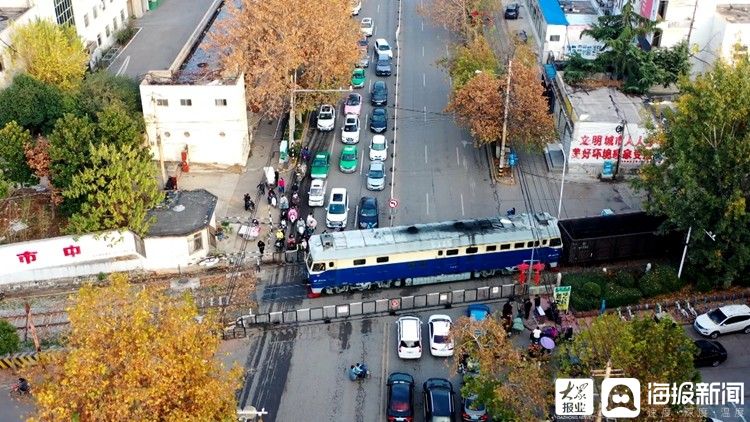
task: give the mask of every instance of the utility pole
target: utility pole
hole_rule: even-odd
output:
[[[622,376],[623,372],[621,369],[613,369],[612,366],[611,359],[608,359],[606,365],[605,370],[592,370],[592,377],[599,377],[603,376],[605,380],[606,379],[614,375],[617,376]],[[599,410],[598,408],[596,419],[596,422],[602,422],[602,409],[600,404]],[[601,398],[599,401],[602,402]]]
[[[162,179],[162,183],[167,184],[167,179],[165,167],[163,146],[159,129],[159,121],[157,115],[157,109],[156,98],[152,93],[152,102],[154,123],[156,135],[156,140],[159,153],[159,160]]]
[[[294,110],[295,106],[296,78],[296,71],[291,75],[292,83],[292,88],[290,96],[290,104],[289,127],[289,143],[288,147],[291,148],[294,140],[294,134],[295,128],[296,118]]]
[[[504,169],[505,152],[508,114],[510,94],[511,75],[512,67],[512,59],[509,59],[505,98],[505,103],[503,125],[501,147],[500,145],[499,165],[500,169]]]

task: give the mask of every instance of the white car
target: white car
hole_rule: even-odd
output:
[[[361,31],[364,35],[369,37],[373,35],[374,26],[374,22],[372,18],[370,17],[366,17],[361,20],[360,29]]]
[[[375,57],[378,57],[379,54],[385,54],[391,59],[393,58],[393,54],[391,48],[389,44],[386,40],[381,38],[376,39],[374,47]]]
[[[446,357],[453,356],[454,352],[454,346],[453,342],[450,338],[450,332],[452,324],[452,320],[449,316],[440,314],[441,315],[433,315],[429,317],[428,324],[430,347],[430,351],[433,356],[440,357]]]
[[[727,305],[698,316],[694,322],[694,327],[700,334],[716,339],[718,335],[741,331],[750,335],[750,307],[746,305]]]
[[[320,206],[324,205],[326,189],[326,185],[324,180],[318,179],[313,179],[311,182],[310,188],[308,192],[308,205],[311,207]]]
[[[419,318],[411,316],[400,317],[396,322],[397,326],[398,352],[399,359],[419,359],[422,354],[421,320]]]
[[[375,160],[386,161],[387,157],[387,151],[388,145],[386,139],[384,135],[373,135],[369,149],[369,156],[370,160]]]
[[[326,227],[331,229],[338,228],[346,228],[347,224],[349,207],[348,204],[348,196],[346,188],[333,188],[331,191],[326,217]]]
[[[360,124],[358,116],[353,114],[346,115],[344,125],[342,129],[341,137],[344,144],[355,144],[359,142],[360,128]]]
[[[354,16],[359,15],[362,5],[361,0],[352,0],[351,4],[352,10],[352,16]]]
[[[331,105],[325,104],[320,107],[318,112],[317,119],[317,129],[321,131],[330,131],[334,129],[335,125],[335,108]]]

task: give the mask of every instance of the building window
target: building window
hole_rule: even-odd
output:
[[[668,0],[661,0],[659,3],[657,15],[657,19],[661,20],[665,20],[666,19],[666,15],[668,4]]]
[[[662,35],[662,30],[657,28],[654,32],[651,45],[655,48],[660,47]]]
[[[84,23],[85,27],[88,27],[89,25],[89,18],[88,14],[84,14]]]
[[[97,8],[95,5],[92,9],[93,18],[96,19],[97,19],[98,15]]]
[[[227,100],[225,99],[215,99],[215,105],[218,106],[227,106]]]
[[[199,232],[192,235],[188,240],[189,254],[193,255],[191,254],[201,251],[203,248],[203,241],[202,232]]]
[[[101,34],[97,34],[97,45],[100,46],[102,45],[102,38]]]
[[[122,23],[125,24],[126,19],[125,10],[123,10],[125,9],[121,10],[120,15]]]
[[[107,37],[109,37],[111,34],[110,27],[111,26],[107,25],[105,27],[105,32]]]
[[[550,35],[550,37],[549,41],[554,42],[556,42],[560,40],[560,35]]]
[[[115,16],[113,19],[113,30],[116,31],[118,30],[118,24],[117,19]]]
[[[180,102],[181,106],[192,106],[192,102],[191,99],[181,99]]]
[[[54,5],[56,20],[59,25],[70,25],[75,26],[72,5],[72,0],[55,0]]]
[[[156,99],[156,105],[159,106],[168,106],[168,100],[166,99]]]

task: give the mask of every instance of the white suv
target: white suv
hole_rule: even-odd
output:
[[[746,305],[727,305],[698,316],[693,324],[695,329],[701,334],[716,339],[718,335],[741,331],[750,335],[750,308]]]
[[[393,54],[391,48],[389,44],[386,40],[382,38],[378,38],[375,42],[374,48],[374,52],[376,59],[380,55],[387,55],[391,59],[393,58]]]
[[[398,344],[398,356],[402,359],[419,359],[422,354],[422,348],[421,321],[419,318],[411,316],[400,317],[396,322],[397,326]]]
[[[333,106],[328,104],[323,104],[320,108],[318,112],[317,119],[317,126],[318,130],[323,131],[330,131],[334,129],[335,123],[335,110]]]
[[[344,188],[333,188],[330,194],[326,217],[326,226],[329,228],[346,228],[349,208],[347,190]]]
[[[359,142],[360,132],[360,122],[358,116],[353,114],[347,114],[342,129],[341,137],[344,144],[355,144]]]

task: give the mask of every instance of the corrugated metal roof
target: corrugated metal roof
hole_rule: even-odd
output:
[[[526,213],[506,218],[494,218],[453,221],[388,228],[335,232],[312,236],[309,242],[310,252],[315,260],[348,259],[366,256],[383,256],[396,252],[412,252],[442,248],[462,247],[477,244],[496,244],[530,240],[534,238],[543,238],[560,237],[556,219],[547,213],[537,213],[547,223],[542,223]]]
[[[562,25],[567,26],[568,22],[558,0],[539,0],[539,5],[541,10],[548,25]]]

